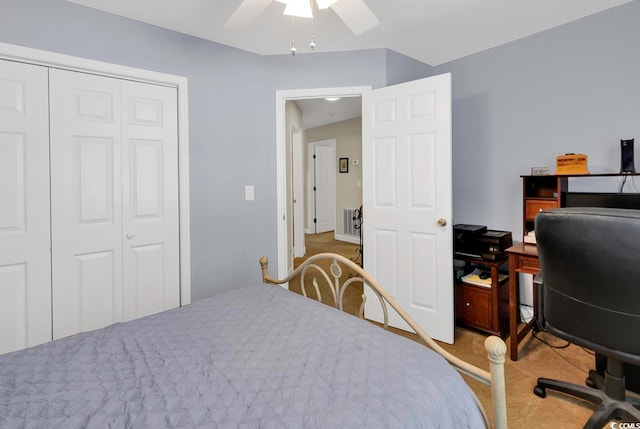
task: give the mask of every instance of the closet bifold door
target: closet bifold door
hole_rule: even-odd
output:
[[[51,164],[53,337],[58,338],[180,306],[178,195],[177,94],[175,88],[60,70],[51,70],[50,82],[51,102]]]
[[[52,284],[53,306],[53,338],[57,339],[76,333],[100,328],[123,320],[122,241],[122,185],[120,121],[120,82],[116,79],[55,69],[50,69],[51,163]]]
[[[123,229],[124,319],[128,320],[180,306],[178,169],[177,94],[176,88],[126,81],[122,81],[121,103],[122,109]]]
[[[39,66],[0,60],[0,354],[39,344],[51,340],[51,317],[49,187],[48,91],[47,68]]]

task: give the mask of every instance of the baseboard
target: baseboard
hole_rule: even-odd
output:
[[[360,239],[361,238],[348,235],[338,234],[337,233],[333,236],[335,240],[347,242],[355,244],[360,244]]]

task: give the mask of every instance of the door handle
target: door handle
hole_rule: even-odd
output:
[[[440,218],[437,222],[439,226],[443,227],[447,225],[447,223],[446,219],[442,218]]]
[[[126,238],[130,240],[134,238],[135,236],[135,235],[131,233],[127,233],[126,236]]]

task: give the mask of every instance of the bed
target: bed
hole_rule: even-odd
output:
[[[503,367],[506,345],[498,337],[489,337],[485,344],[489,353],[491,373],[472,366],[446,353],[417,326],[416,332],[435,351],[339,310],[344,291],[359,281],[376,290],[381,301],[389,299],[385,291],[357,265],[340,255],[324,254],[312,257],[285,279],[270,278],[266,258],[260,259],[264,283],[239,287],[186,306],[0,356],[0,427],[5,428],[327,428],[395,428],[484,427],[489,421],[472,391],[453,367],[492,386],[495,427],[507,427]],[[335,292],[335,309],[272,284],[283,284],[300,275],[302,279],[315,270],[311,287],[316,288],[319,281],[329,282]],[[388,307],[399,311],[411,326],[413,321],[390,299]],[[321,267],[320,261],[330,259],[329,273]],[[342,269],[348,269],[349,277],[341,285]]]

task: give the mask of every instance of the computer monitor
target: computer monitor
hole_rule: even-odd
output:
[[[565,207],[600,207],[617,208],[640,209],[640,193],[610,193],[588,192],[567,192],[565,195]]]

